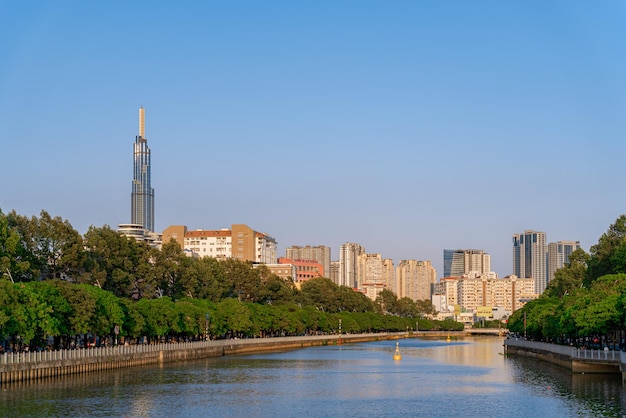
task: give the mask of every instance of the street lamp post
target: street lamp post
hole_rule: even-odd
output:
[[[205,315],[205,341],[208,341],[209,337],[208,338],[209,320],[209,315],[208,311]]]
[[[120,328],[118,324],[115,324],[114,329],[115,340],[114,341],[114,345],[117,345],[118,343],[118,337],[120,333]]]
[[[338,345],[342,345],[342,320],[343,319],[339,318],[339,332]]]

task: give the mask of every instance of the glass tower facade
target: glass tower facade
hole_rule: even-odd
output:
[[[542,294],[547,285],[547,253],[546,234],[543,232],[528,230],[521,234],[513,234],[513,274],[520,278],[533,278],[535,281],[535,293]]]
[[[456,250],[444,249],[444,277],[458,277],[471,272],[476,272],[482,274],[488,273],[491,271],[490,260],[490,255],[484,252],[484,250],[466,249],[460,249]]]
[[[151,152],[148,146],[144,131],[144,110],[142,106],[139,110],[139,135],[135,137],[134,148],[134,158],[131,203],[131,223],[141,225],[145,230],[154,232],[154,190],[151,186]]]

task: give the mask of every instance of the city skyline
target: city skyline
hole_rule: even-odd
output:
[[[195,4],[190,7],[136,2],[121,9],[113,4],[96,5],[62,1],[48,4],[9,2],[0,6],[0,133],[5,157],[0,165],[0,210],[32,216],[43,210],[66,219],[82,234],[91,226],[115,225],[129,221],[128,180],[132,177],[128,140],[136,130],[135,110],[142,104],[148,110],[153,184],[158,192],[154,231],[162,231],[170,225],[217,229],[242,222],[277,239],[281,255],[288,246],[321,245],[331,247],[334,261],[342,244],[352,242],[392,260],[430,260],[441,277],[443,249],[478,248],[491,255],[492,270],[502,277],[512,273],[510,234],[530,229],[546,232],[548,242],[576,240],[586,252],[626,209],[626,200],[617,171],[626,150],[626,100],[625,59],[626,6],[619,2],[596,4],[521,4],[449,2],[438,4],[399,1],[392,6],[370,2]]]

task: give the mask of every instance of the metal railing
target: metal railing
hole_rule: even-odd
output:
[[[614,362],[620,362],[621,355],[621,351],[607,350],[598,350],[590,349],[572,348],[572,359],[583,360],[598,360]]]
[[[155,344],[120,345],[113,346],[45,351],[25,352],[8,352],[0,355],[0,365],[6,365],[22,363],[40,363],[63,360],[80,360],[88,358],[116,357],[120,356],[173,350],[198,349],[209,347],[242,346],[264,343],[280,342],[281,344],[293,342],[336,340],[340,337],[337,333],[332,335],[301,336],[291,337],[275,337],[240,339],[211,340],[207,341],[159,343]],[[393,335],[405,335],[401,332],[398,333],[344,334],[340,336],[345,340],[364,337],[377,337]]]
[[[76,360],[88,358],[110,357],[114,357],[132,354],[155,352],[176,349],[195,348],[199,348],[212,345],[213,341],[201,341],[197,342],[169,343],[150,344],[126,345],[73,349],[54,350],[50,351],[22,352],[10,352],[0,355],[0,364],[33,363],[64,360]]]
[[[557,354],[569,356],[574,360],[605,361],[619,363],[626,365],[626,352],[611,350],[601,350],[585,348],[578,348],[565,345],[561,345],[550,343],[532,341],[515,338],[510,338],[505,340],[504,344],[514,347],[522,347],[532,349],[537,349]]]

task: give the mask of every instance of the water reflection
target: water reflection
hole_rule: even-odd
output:
[[[581,408],[592,416],[624,416],[626,409],[626,401],[625,390],[621,382],[621,375],[593,374],[574,374],[564,369],[548,363],[534,361],[530,359],[516,357],[508,359],[514,381],[519,382],[532,389],[537,396],[560,397],[567,399],[573,399],[580,404]]]
[[[155,367],[138,368],[4,386],[0,396],[0,416],[216,416],[342,416],[346,417],[375,416],[479,416],[483,417],[520,416],[622,416],[626,408],[620,376],[576,375],[549,364],[503,356],[501,338],[469,338],[456,341],[413,339],[400,341],[402,361],[393,361],[395,341],[388,341],[351,345],[307,348],[288,352],[226,357]]]

